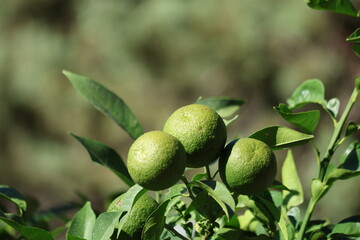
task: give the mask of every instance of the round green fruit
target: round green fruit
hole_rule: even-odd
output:
[[[127,165],[129,173],[133,180],[145,189],[157,191],[171,187],[181,178],[186,166],[186,153],[183,146],[178,139],[171,135],[162,131],[152,131],[144,134],[137,139],[135,141],[130,148],[128,154]]]
[[[151,197],[145,193],[136,201],[131,210],[128,214],[128,216],[121,230],[120,234],[119,239],[136,240],[141,239],[141,235],[146,221],[150,214],[158,208],[158,203]],[[124,193],[114,200],[109,206],[107,212],[116,211],[120,209],[124,195]]]
[[[277,171],[277,165],[275,155],[269,146],[263,142],[252,138],[241,138],[228,144],[219,160],[219,170],[220,176],[223,181],[228,187],[231,190],[239,194],[251,195],[260,193],[270,186],[274,181]]]
[[[180,108],[173,113],[167,120],[164,127],[164,131],[178,138],[183,145],[187,154],[187,167],[198,168],[209,164],[218,158],[225,145],[227,134],[226,127],[223,120],[215,110],[207,106],[199,104],[192,104]]]

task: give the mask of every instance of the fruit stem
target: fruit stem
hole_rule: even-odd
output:
[[[177,231],[171,226],[169,224],[165,224],[165,228],[171,232],[173,234],[181,239],[186,240],[190,240],[184,236]]]

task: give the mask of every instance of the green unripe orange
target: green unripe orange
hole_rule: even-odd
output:
[[[219,170],[220,176],[223,181],[228,187],[231,190],[239,194],[251,195],[260,193],[270,186],[274,181],[277,171],[277,165],[275,155],[269,146],[263,142],[252,138],[244,138],[231,142],[225,149],[219,160]]]
[[[225,145],[227,134],[226,127],[223,120],[215,110],[207,106],[199,104],[191,104],[177,109],[167,120],[164,126],[164,131],[178,138],[183,145],[187,154],[187,167],[198,168],[209,164],[218,158]]]
[[[141,239],[141,235],[146,221],[150,214],[158,208],[158,203],[151,197],[145,193],[136,201],[131,210],[128,214],[128,216],[121,230],[120,234],[119,239],[136,240]],[[107,212],[116,211],[120,209],[124,195],[124,193],[114,200],[109,206]]]
[[[186,153],[183,146],[178,139],[171,135],[162,131],[152,131],[144,134],[137,139],[135,141],[129,149],[127,164],[129,173],[135,182],[146,189],[156,191],[165,189],[172,186],[181,178],[186,166]]]

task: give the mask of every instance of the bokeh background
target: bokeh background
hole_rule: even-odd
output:
[[[44,209],[77,199],[79,193],[89,198],[99,210],[105,199],[115,192],[126,190],[126,186],[111,172],[93,163],[81,145],[69,136],[68,132],[101,141],[116,149],[125,160],[128,149],[132,141],[117,125],[97,111],[78,95],[60,71],[65,69],[93,78],[122,97],[138,117],[145,131],[161,129],[167,117],[178,107],[194,102],[199,97],[225,96],[243,99],[248,102],[239,110],[239,119],[229,126],[229,140],[236,137],[244,137],[261,128],[271,125],[287,124],[273,111],[272,107],[286,100],[297,86],[308,78],[319,78],[325,83],[327,98],[338,97],[344,106],[352,90],[354,77],[359,74],[359,59],[352,53],[350,44],[344,40],[359,26],[359,20],[334,13],[313,10],[307,7],[304,1],[258,0],[219,1],[155,0],[111,0],[105,1],[87,0],[1,0],[0,8],[0,184],[10,185],[25,195],[35,197]],[[335,222],[348,216],[360,213],[358,198],[360,191],[358,178],[345,183],[340,181],[320,203],[316,213],[317,217],[326,217]],[[316,176],[316,165],[310,147],[304,146],[295,149],[296,162],[307,194],[310,180]],[[319,147],[323,151],[332,131],[332,121],[324,114],[316,134]],[[359,107],[357,103],[350,118],[358,122],[360,118]],[[280,168],[285,152],[277,152]]]

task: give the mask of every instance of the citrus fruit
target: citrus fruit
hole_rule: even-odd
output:
[[[181,177],[185,169],[186,163],[186,153],[183,146],[178,139],[171,135],[162,131],[151,131],[140,136],[132,145],[129,150],[127,164],[129,173],[135,182],[146,189],[156,191],[168,188],[175,184]]]
[[[136,201],[131,210],[128,214],[128,216],[121,230],[119,238],[120,239],[136,240],[141,239],[141,236],[143,228],[147,219],[152,212],[155,211],[159,204],[151,197],[145,193]],[[122,194],[114,200],[109,206],[107,212],[116,211],[120,208],[124,194]]]
[[[204,166],[212,162],[218,158],[225,144],[227,135],[226,127],[222,119],[215,110],[207,106],[199,104],[191,104],[177,109],[167,120],[164,127],[164,131],[178,138],[183,145],[187,154],[187,167],[195,168]]]
[[[240,194],[251,195],[260,193],[272,184],[275,178],[277,171],[277,165],[275,155],[269,146],[263,142],[252,138],[241,138],[243,139],[235,140],[227,145],[219,161],[219,170],[220,176],[223,181],[229,188],[231,190]]]

